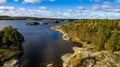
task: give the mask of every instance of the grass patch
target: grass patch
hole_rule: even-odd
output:
[[[17,49],[0,49],[0,61],[4,61],[14,57],[15,56],[21,53],[21,51]]]

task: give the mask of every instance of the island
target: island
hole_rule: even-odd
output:
[[[57,20],[48,20],[45,22],[28,22],[25,24],[30,26],[33,25],[47,25],[51,23],[59,23],[59,21]]]
[[[61,58],[63,62],[63,67],[102,67],[119,67],[120,65],[120,20],[116,20],[102,19],[104,20],[96,19],[94,19],[89,20],[79,20],[72,22],[71,22],[68,24],[66,24],[59,26],[52,27],[51,29],[53,29],[62,33],[62,38],[67,41],[70,40],[73,42],[78,43],[82,46],[77,47],[73,47],[74,53],[68,53],[62,56]]]
[[[18,32],[17,29],[10,26],[3,28],[3,30],[0,30],[0,67],[14,67],[18,66],[18,63],[17,65],[18,61],[16,57],[20,55],[22,52],[22,43],[24,42],[24,38],[21,34],[21,33]]]

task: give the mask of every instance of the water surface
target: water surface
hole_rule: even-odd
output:
[[[45,67],[44,65],[51,63],[53,63],[57,66],[55,67],[61,67],[61,61],[60,57],[64,54],[70,52],[72,52],[72,48],[73,46],[72,42],[68,41],[66,41],[62,40],[61,35],[60,33],[53,30],[48,29],[53,26],[62,25],[60,24],[64,24],[68,23],[66,22],[61,21],[60,23],[56,24],[40,25],[30,26],[26,26],[26,22],[28,22],[31,20],[0,20],[0,30],[5,27],[8,26],[12,26],[18,29],[18,31],[22,33],[22,34],[25,38],[25,42],[23,44],[23,52],[24,52],[21,64],[21,67]],[[36,21],[40,21],[42,20],[38,20]]]

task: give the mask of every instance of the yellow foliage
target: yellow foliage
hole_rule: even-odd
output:
[[[74,66],[72,67],[77,67],[78,64],[81,64],[81,59],[80,61],[81,58],[80,57],[82,56],[78,55],[76,57],[72,59],[70,64]]]
[[[105,49],[111,51],[113,51],[115,49],[106,43],[104,46]]]
[[[118,22],[118,27],[120,27],[120,22]]]

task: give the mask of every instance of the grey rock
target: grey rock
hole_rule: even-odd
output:
[[[120,67],[120,56],[115,54],[115,53],[107,51],[99,51],[95,52],[91,50],[86,49],[88,48],[73,47],[74,53],[73,54],[69,54],[69,53],[62,56],[61,58],[63,62],[63,67],[71,67],[74,65],[69,63],[72,61],[73,57],[74,58],[78,55],[82,56],[79,58],[81,62],[81,65],[87,67]]]
[[[3,66],[1,67],[18,67],[18,63],[17,65],[18,61],[17,59],[12,59],[10,60],[5,62]]]

